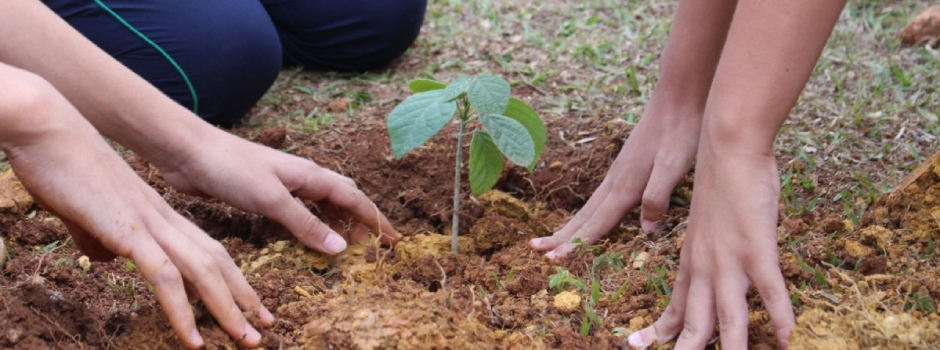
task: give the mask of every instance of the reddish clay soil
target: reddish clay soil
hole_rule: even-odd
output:
[[[651,324],[669,302],[668,287],[673,283],[693,184],[691,177],[681,183],[664,229],[650,234],[639,232],[636,213],[630,213],[609,238],[565,261],[551,263],[525,245],[529,238],[550,234],[569,218],[596,189],[631,128],[625,124],[592,126],[594,141],[576,145],[553,136],[534,175],[518,167],[507,170],[497,185],[498,191],[471,199],[466,181],[460,225],[462,253],[455,256],[448,251],[453,183],[453,126],[401,161],[392,160],[382,119],[378,115],[349,123],[337,122],[325,131],[306,135],[282,126],[233,130],[240,136],[305,157],[353,178],[407,238],[395,247],[355,246],[337,257],[324,257],[297,246],[280,224],[232,208],[217,201],[182,195],[167,186],[153,167],[127,153],[127,161],[177,209],[224,243],[279,322],[265,332],[264,349],[625,349],[625,335]],[[792,341],[795,349],[923,349],[940,347],[937,312],[923,300],[940,300],[940,275],[935,244],[940,238],[940,160],[929,166],[898,191],[867,206],[859,226],[842,217],[842,208],[819,208],[799,217],[782,217],[778,238],[782,265],[800,319]],[[59,221],[35,206],[15,205],[0,214],[0,233],[11,254],[0,276],[0,349],[178,349],[178,343],[145,280],[123,260],[87,265]],[[750,293],[752,349],[776,349],[773,327],[756,293]],[[238,348],[197,301],[198,324],[210,350]],[[581,291],[572,285],[562,288],[581,298],[563,299],[548,285],[558,266],[586,285]],[[579,127],[564,119],[547,120],[550,134]],[[590,308],[598,317],[583,336],[581,329]],[[592,296],[591,280],[596,280],[599,294]]]

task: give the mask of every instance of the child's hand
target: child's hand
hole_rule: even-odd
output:
[[[662,223],[668,208],[670,196],[675,186],[688,171],[696,151],[701,123],[701,112],[659,114],[659,108],[654,102],[630,135],[603,182],[576,216],[552,236],[533,239],[530,243],[532,248],[541,251],[550,251],[545,255],[552,259],[564,257],[575,248],[574,239],[578,238],[587,244],[591,244],[608,234],[621,220],[624,214],[638,205],[642,206],[641,218],[643,230],[652,230]]]
[[[43,207],[59,216],[68,228],[80,250],[94,259],[110,259],[116,255],[132,259],[147,280],[153,284],[158,299],[180,341],[187,347],[195,348],[205,344],[198,331],[186,291],[188,287],[200,297],[222,328],[242,346],[250,348],[259,346],[262,337],[241,312],[257,315],[264,326],[272,326],[275,318],[263,305],[223,246],[177,213],[125,163],[66,99],[38,77],[0,63],[0,85],[4,92],[0,97],[0,145],[9,157],[10,164],[25,187]]]
[[[399,237],[387,219],[351,179],[319,166],[311,161],[253,143],[224,132],[216,130],[199,142],[197,147],[190,150],[186,161],[176,166],[167,166],[155,163],[168,183],[186,193],[212,196],[242,210],[263,215],[279,222],[291,231],[298,240],[307,246],[324,253],[335,254],[345,250],[348,240],[353,243],[369,239],[369,231],[387,244],[394,243]],[[321,212],[334,215],[332,227],[327,226],[294,196],[316,202]]]
[[[628,340],[632,347],[648,347],[655,339],[661,344],[679,335],[676,349],[702,349],[713,336],[716,316],[719,322],[722,349],[746,349],[748,342],[748,306],[745,295],[752,285],[758,289],[764,306],[773,321],[781,347],[785,349],[790,330],[794,324],[794,316],[787,289],[779,267],[776,234],[779,191],[777,168],[772,154],[710,154],[701,151],[696,168],[696,185],[686,238],[681,248],[679,269],[669,306],[654,325],[631,335]]]

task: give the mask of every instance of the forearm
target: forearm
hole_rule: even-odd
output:
[[[59,91],[104,135],[139,153],[147,159],[164,164],[180,164],[185,150],[194,146],[188,144],[217,130],[164,95],[154,87],[98,48],[37,0],[0,1],[0,61],[34,72],[47,80]]]
[[[799,0],[777,1],[741,0],[735,13],[734,26],[729,33],[705,112],[702,136],[702,150],[723,153],[755,153],[773,157],[773,142],[778,131],[805,85],[845,4],[845,0]]]
[[[680,0],[668,40],[660,58],[660,77],[652,97],[651,109],[688,108],[690,111],[661,111],[666,113],[651,112],[651,115],[684,117],[690,115],[700,117],[704,109],[712,82],[734,13],[737,0]]]

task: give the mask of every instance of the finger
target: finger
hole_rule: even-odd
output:
[[[340,174],[332,170],[323,168],[325,169],[324,170],[333,175],[334,178],[338,181],[340,181],[352,187],[357,188],[359,188],[358,187],[357,183],[353,179],[346,176]]]
[[[155,290],[159,303],[166,314],[173,329],[184,346],[193,349],[202,347],[204,342],[196,327],[193,313],[187,298],[181,274],[162,249],[150,236],[144,235],[135,236],[136,241],[130,256],[146,279],[151,282]]]
[[[273,326],[275,319],[272,313],[262,305],[259,297],[253,288],[248,283],[241,271],[223,246],[217,241],[211,238],[191,222],[176,214],[174,224],[179,227],[205,251],[216,261],[225,282],[231,292],[237,305],[244,311],[258,315],[262,326],[267,327]]]
[[[749,316],[746,295],[749,283],[743,270],[732,274],[728,271],[722,271],[723,278],[720,278],[716,288],[716,302],[721,344],[721,349],[734,350],[738,349],[745,350],[748,346],[748,328]]]
[[[290,192],[307,199],[319,202],[325,201],[334,206],[336,210],[344,212],[356,221],[365,225],[386,244],[394,244],[400,237],[386,218],[363,192],[356,188],[336,179],[335,174],[318,167],[312,168],[301,174],[295,169],[283,170],[283,177]]]
[[[347,244],[345,239],[312,214],[308,209],[290,194],[285,191],[277,194],[278,198],[271,203],[275,204],[264,207],[265,215],[283,224],[301,243],[310,248],[328,254],[337,254],[346,249]]]
[[[366,226],[358,223],[354,223],[349,233],[349,240],[350,244],[356,244],[367,243],[370,241],[369,230]]]
[[[610,195],[612,186],[610,181],[605,178],[603,182],[591,196],[583,208],[577,212],[573,218],[559,230],[555,232],[552,236],[535,238],[530,241],[530,247],[537,251],[548,251],[553,250],[562,244],[570,242],[572,237],[582,225],[584,225],[587,221],[606,199]]]
[[[607,197],[601,205],[584,224],[580,226],[570,241],[560,245],[545,255],[551,259],[562,258],[566,256],[578,246],[578,244],[592,244],[608,233],[622,220],[625,210],[635,207],[636,200],[621,196],[612,195]],[[580,243],[571,243],[576,239],[580,239]]]
[[[184,278],[192,283],[209,312],[214,316],[221,327],[243,347],[253,348],[260,345],[261,338],[260,333],[249,324],[233,299],[233,294],[226,283],[214,258],[193,247],[199,247],[198,243],[172,226],[161,217],[161,222],[148,222],[148,228],[153,232],[158,232],[154,237],[176,266]]]
[[[676,278],[670,303],[659,318],[653,325],[631,335],[628,338],[629,345],[633,347],[644,348],[649,346],[658,341],[660,345],[669,341],[679,334],[682,328],[686,310],[686,304],[690,285],[688,275],[682,268]]]
[[[790,332],[795,325],[795,318],[789,294],[781,271],[779,267],[779,260],[775,254],[762,263],[755,264],[752,270],[749,274],[762,299],[764,306],[768,313],[774,325],[780,349],[787,349]]]
[[[329,226],[331,230],[332,230],[341,236],[347,243],[347,245],[351,243],[348,230],[349,225],[345,222],[341,220],[333,218],[335,219],[330,220]]]
[[[707,276],[698,276],[691,281],[684,318],[684,323],[683,328],[679,335],[675,350],[697,350],[704,349],[714,332],[715,318],[715,301],[713,291]]]
[[[653,231],[661,225],[666,216],[668,209],[670,196],[675,187],[685,174],[685,171],[678,169],[678,166],[668,162],[654,165],[649,181],[642,196],[641,203],[641,226],[643,230],[649,232]]]

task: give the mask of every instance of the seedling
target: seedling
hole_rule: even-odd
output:
[[[573,277],[571,277],[568,271],[560,267],[556,267],[556,273],[550,277],[549,283],[549,287],[554,290],[559,291],[563,290],[567,286],[573,286],[580,290],[584,287],[584,283]]]
[[[456,254],[458,250],[458,235],[460,200],[460,189],[463,141],[467,124],[478,119],[482,127],[474,131],[470,147],[469,178],[472,194],[482,194],[494,186],[502,173],[504,156],[514,163],[526,167],[531,173],[544,147],[547,136],[544,124],[532,108],[523,102],[510,96],[510,86],[504,79],[491,75],[482,74],[474,76],[461,76],[447,85],[436,81],[420,79],[411,82],[408,87],[415,95],[409,97],[397,106],[388,117],[387,124],[394,156],[400,159],[438,133],[457,114],[460,124],[457,137],[452,234],[452,251]]]

